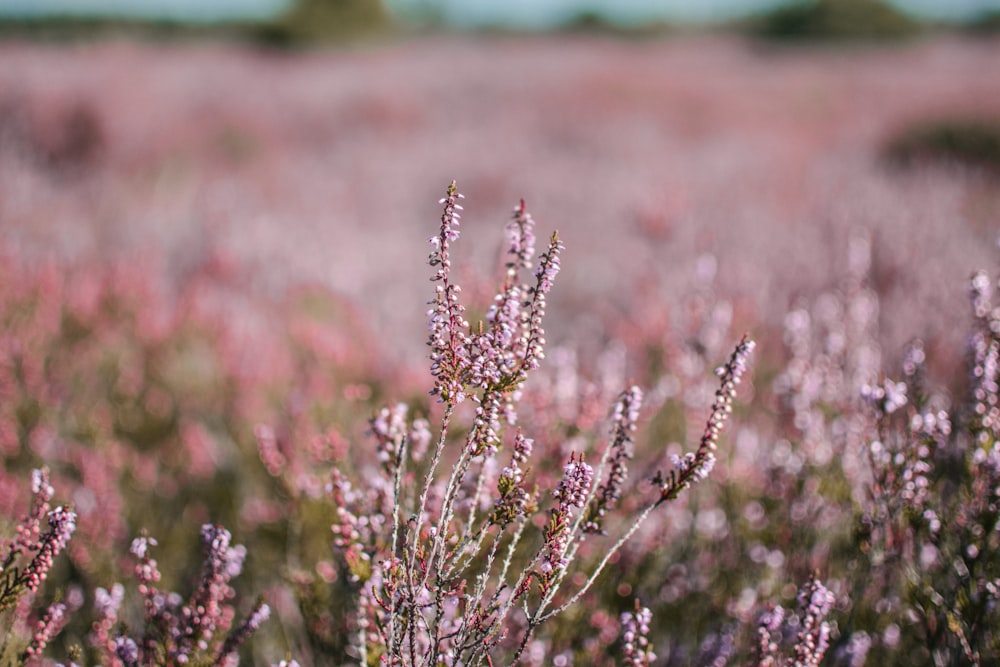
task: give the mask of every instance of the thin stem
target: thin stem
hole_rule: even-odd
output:
[[[445,405],[445,410],[442,416],[439,436],[435,446],[431,461],[425,474],[420,496],[415,515],[406,527],[410,532],[407,548],[402,553],[405,569],[405,599],[403,612],[405,627],[401,630],[409,642],[411,662],[415,659],[416,651],[417,618],[422,616],[417,607],[417,588],[415,584],[417,578],[414,569],[419,558],[418,546],[429,494],[434,482],[434,475],[441,460],[446,441],[448,429],[455,406],[454,400],[449,399]],[[426,572],[421,578],[420,589],[426,586]]]
[[[394,497],[392,518],[393,522],[392,533],[391,560],[390,567],[394,568],[399,548],[398,544],[401,527],[400,519],[402,478],[409,447],[408,438],[404,438],[397,456],[394,479],[393,493]],[[394,591],[389,597],[389,630],[387,638],[387,644],[391,651],[396,642],[397,609],[396,605],[397,599]],[[392,574],[388,576],[396,576]]]
[[[443,551],[453,514],[452,509],[461,482],[471,463],[467,442],[458,460],[453,466],[451,475],[447,484],[430,553],[426,562],[423,584],[428,581],[435,562]],[[473,437],[474,429],[470,432],[469,439]]]
[[[484,453],[480,474],[477,477],[477,482],[475,491],[470,504],[465,531],[466,536],[471,535],[473,525],[475,521],[479,499],[486,482],[486,464],[487,458]]]
[[[440,434],[435,446],[431,462],[425,475],[417,510],[415,524],[412,530],[412,537],[409,552],[415,555],[417,551],[417,546],[427,504],[427,500],[434,481],[434,475],[442,457],[442,453],[445,445],[448,429],[455,406],[454,400],[448,400],[442,417]]]
[[[540,617],[537,621],[540,623],[564,611],[570,606],[576,602],[586,593],[609,562],[645,521],[653,510],[662,503],[657,500],[646,507],[633,523],[627,532],[621,536],[605,555],[587,581],[576,594],[559,607]]]
[[[453,559],[447,570],[443,570],[442,579],[449,579],[456,573],[464,569],[470,565],[481,548],[486,535],[491,525],[488,521],[484,521],[475,535],[467,535],[458,546],[453,554]],[[467,560],[460,563],[459,559],[471,544],[471,549],[468,549]]]
[[[529,619],[528,627],[525,632],[522,638],[518,648],[511,661],[508,667],[514,667],[518,662],[534,630],[537,626],[537,622],[535,622],[531,619]]]

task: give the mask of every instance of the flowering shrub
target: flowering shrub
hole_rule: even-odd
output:
[[[379,363],[377,349],[359,358],[351,341],[367,334],[348,311],[318,290],[297,292],[289,305],[243,301],[234,288],[240,270],[209,262],[171,295],[126,267],[63,278],[55,270],[17,271],[4,264],[0,381],[1,498],[6,516],[20,515],[17,499],[26,478],[34,500],[22,519],[4,524],[8,539],[0,545],[0,664],[46,663],[46,653],[76,664],[133,665],[270,663],[339,664],[857,665],[876,661],[984,666],[1000,651],[996,611],[1000,585],[1000,425],[1000,317],[986,273],[972,278],[973,319],[964,378],[941,345],[913,340],[899,356],[899,373],[888,372],[878,341],[880,294],[874,283],[873,239],[862,234],[851,239],[846,277],[828,292],[792,303],[781,332],[768,332],[746,413],[740,413],[732,447],[718,448],[754,343],[744,336],[711,380],[708,376],[745,314],[712,291],[716,267],[709,256],[698,260],[696,281],[672,318],[653,290],[637,318],[611,313],[620,341],[596,352],[547,342],[545,315],[564,250],[558,234],[536,255],[535,224],[522,201],[507,226],[502,280],[486,306],[467,300],[454,267],[463,199],[451,185],[430,254],[434,290],[428,307],[429,393],[412,374]],[[55,486],[67,490],[72,506],[51,507]],[[202,549],[191,548],[192,525],[201,525]],[[134,589],[122,584],[122,570],[133,572]],[[280,311],[281,329],[266,325]]]
[[[783,665],[792,665],[806,667],[818,667],[829,646],[831,628],[825,619],[835,601],[834,595],[813,577],[798,593],[800,613],[789,622],[782,607],[776,606],[761,615],[757,630],[758,636],[755,659],[756,663],[762,667],[777,667]],[[790,655],[786,657],[781,654],[784,637],[794,636],[794,645]]]
[[[147,536],[136,538],[129,549],[136,560],[134,572],[144,609],[144,628],[141,634],[131,634],[119,627],[119,614],[124,596],[124,587],[117,583],[109,590],[98,588],[95,593],[97,617],[90,642],[102,655],[102,663],[119,667],[138,667],[179,664],[233,665],[238,663],[238,649],[270,615],[270,607],[260,600],[241,623],[233,627],[234,611],[230,603],[235,593],[228,582],[240,573],[246,553],[245,547],[231,545],[231,534],[222,527],[206,524],[201,531],[205,554],[201,577],[186,603],[178,593],[160,591],[157,585],[161,578],[157,562],[151,555],[151,549],[157,545],[156,539]]]
[[[332,491],[337,510],[334,532],[345,578],[354,583],[355,604],[350,611],[354,640],[345,652],[362,664],[419,665],[454,664],[492,664],[500,657],[517,664],[536,630],[582,598],[612,559],[653,512],[708,475],[715,462],[715,449],[754,342],[744,338],[718,373],[721,382],[697,450],[673,457],[671,469],[652,478],[654,493],[642,503],[639,513],[611,536],[608,518],[623,496],[643,392],[636,387],[625,389],[613,406],[611,436],[592,467],[583,451],[571,452],[553,489],[544,490],[554,479],[533,473],[532,466],[545,467],[517,414],[525,383],[544,357],[546,299],[559,269],[561,242],[554,233],[534,268],[534,223],[522,200],[507,228],[506,276],[482,322],[470,326],[451,269],[451,248],[459,236],[460,196],[453,182],[446,195],[439,233],[431,239],[435,294],[431,302],[429,347],[434,385],[430,392],[442,404],[435,435],[424,418],[409,421],[406,404],[384,409],[370,422],[380,473],[355,486],[343,472],[335,470]],[[572,565],[586,556],[594,540],[601,540],[602,557],[575,578]],[[628,650],[635,665],[652,657],[648,645]],[[471,422],[462,427],[459,413],[465,403],[472,403]],[[629,622],[648,625],[642,613]],[[511,453],[501,459],[499,450],[506,445]],[[522,275],[533,268],[533,281]]]
[[[321,394],[342,392],[356,381],[365,356],[347,349],[348,340],[358,335],[351,312],[320,292],[303,289],[287,295],[284,306],[238,293],[233,287],[245,278],[240,268],[227,266],[224,258],[208,258],[202,267],[193,267],[174,289],[158,278],[153,260],[138,266],[121,263],[108,266],[28,266],[26,259],[14,257],[1,268],[0,315],[3,325],[0,365],[0,451],[6,463],[0,471],[0,504],[8,513],[29,467],[47,465],[59,487],[69,489],[77,514],[81,539],[68,547],[79,569],[103,580],[110,576],[111,544],[125,542],[143,527],[162,537],[176,531],[181,542],[191,542],[175,524],[175,510],[186,507],[207,520],[206,506],[213,507],[214,518],[227,524],[264,522],[278,513],[277,502],[260,490],[271,482],[259,465],[251,419],[273,414],[280,430],[311,419],[321,410],[328,425],[353,399],[319,405],[305,401]],[[263,502],[240,504],[241,493]],[[370,382],[366,391],[377,390],[378,382]]]
[[[32,505],[30,510],[15,527],[15,538],[0,544],[0,664],[13,664],[40,656],[51,638],[61,630],[67,619],[67,603],[55,601],[33,624],[28,617],[35,595],[48,577],[57,557],[65,548],[76,527],[76,513],[62,505],[52,509],[50,502],[54,494],[47,468],[33,470],[31,478]],[[49,527],[43,531],[43,520]]]
[[[314,421],[319,414],[329,430],[366,398],[395,372],[347,347],[362,327],[349,308],[327,293],[304,287],[286,293],[280,306],[273,300],[236,291],[245,278],[242,268],[215,254],[189,269],[176,284],[161,278],[153,258],[139,266],[123,263],[109,265],[33,263],[7,250],[0,279],[0,506],[5,517],[17,517],[31,467],[44,465],[53,482],[72,502],[76,531],[66,548],[68,560],[44,594],[62,594],[66,605],[72,591],[90,592],[120,579],[131,537],[145,529],[159,538],[161,558],[172,565],[163,572],[165,590],[181,590],[192,583],[202,565],[196,525],[214,522],[236,527],[237,535],[252,535],[257,549],[246,565],[257,594],[281,585],[282,565],[293,556],[291,535],[301,514],[287,510],[291,499],[262,465],[250,419],[272,415],[279,438]],[[54,638],[51,649],[58,656],[89,645],[87,639],[98,616],[91,604],[62,619],[66,630]],[[331,454],[322,443],[292,462],[302,487],[321,491],[323,482],[305,483],[307,466]],[[28,534],[5,557],[25,557]],[[381,376],[358,386],[360,368]],[[14,586],[16,567],[4,566],[7,584]],[[275,651],[282,656],[289,648],[279,642]]]
[[[904,355],[901,382],[888,380],[863,392],[872,413],[867,452],[872,476],[868,500],[859,516],[858,544],[867,556],[868,581],[858,605],[870,604],[884,616],[896,616],[895,624],[903,634],[901,648],[911,660],[933,660],[935,664],[983,664],[1000,649],[1000,626],[996,613],[1000,592],[1000,449],[998,442],[998,352],[1000,348],[1000,311],[993,305],[991,281],[985,273],[975,274],[970,287],[974,318],[969,354],[971,368],[966,398],[953,406],[926,382],[925,350],[918,341]]]
[[[561,608],[603,568],[580,599],[532,630],[520,658],[523,665],[740,664],[795,661],[807,613],[797,596],[815,578],[833,597],[825,618],[826,664],[987,664],[997,656],[989,465],[991,424],[992,326],[976,319],[979,377],[962,364],[965,305],[956,295],[969,266],[992,266],[999,197],[989,171],[924,168],[945,154],[982,161],[983,129],[931,133],[898,149],[912,168],[889,170],[879,157],[922,118],[993,118],[1000,107],[1000,89],[985,75],[1000,54],[998,43],[927,39],[887,51],[761,50],[716,36],[615,45],[600,39],[421,39],[389,50],[323,51],[277,59],[222,45],[195,49],[116,43],[77,49],[5,43],[0,90],[0,539],[14,541],[34,470],[45,467],[78,528],[30,603],[26,591],[0,621],[18,620],[3,660],[19,662],[39,629],[51,659],[108,665],[108,652],[88,641],[118,581],[126,586],[111,640],[182,626],[146,622],[129,546],[137,534],[156,536],[161,592],[178,591],[177,615],[199,588],[204,557],[198,526],[224,525],[247,550],[242,575],[231,580],[234,629],[262,594],[272,615],[238,651],[246,663],[357,664],[362,629],[374,661],[388,627],[378,599],[420,619],[418,581],[387,596],[381,563],[414,542],[439,564],[457,547],[432,548],[449,479],[431,487],[419,532],[402,511],[396,553],[390,544],[396,455],[403,447],[400,498],[418,504],[455,379],[466,399],[454,408],[436,477],[451,471],[474,428],[476,450],[455,492],[452,534],[472,531],[457,569],[480,573],[499,538],[491,579],[471,577],[444,606],[444,627],[477,598],[487,610],[517,526],[524,525],[507,573],[537,570],[523,599],[538,608],[543,575],[553,578],[550,611]],[[517,334],[539,256],[505,289],[475,276],[493,257],[489,241],[450,247],[449,295],[468,308],[446,345],[422,346],[422,263],[409,261],[444,168],[465,173],[465,191],[489,220],[525,187],[557,202],[566,249],[556,291],[545,295],[545,358],[518,388],[498,386],[524,362]],[[758,339],[753,384],[741,386],[732,430],[711,459],[697,448],[719,384],[711,371],[747,329]],[[659,494],[675,464],[692,473],[714,466],[707,478],[657,508],[612,555],[607,553]],[[494,653],[513,655],[530,618],[517,606]],[[379,549],[351,549],[350,518]],[[441,354],[429,385],[423,348]],[[6,573],[23,572],[37,553],[28,549]],[[762,621],[774,650],[760,651]],[[453,309],[434,303],[448,326]],[[571,482],[590,484],[582,500]]]
[[[135,539],[130,550],[136,558],[135,575],[145,608],[145,630],[137,640],[128,634],[119,615],[124,596],[124,586],[116,583],[110,591],[98,587],[94,594],[97,617],[89,643],[102,654],[101,664],[129,667],[175,664],[236,665],[238,649],[271,613],[266,603],[258,602],[244,621],[230,630],[235,615],[230,603],[235,594],[228,582],[241,571],[247,549],[230,545],[231,534],[220,526],[205,525],[201,530],[206,553],[201,577],[191,598],[184,604],[178,594],[159,591],[157,584],[161,577],[157,563],[149,553],[156,540],[147,536]],[[33,470],[31,485],[33,500],[30,512],[15,526],[16,536],[0,548],[0,613],[4,618],[3,632],[0,636],[0,664],[9,665],[40,661],[48,643],[65,627],[71,615],[80,608],[83,596],[77,588],[65,600],[53,603],[34,619],[30,614],[35,596],[76,529],[76,513],[63,506],[51,508],[50,503],[54,493],[47,468]],[[42,532],[42,518],[47,519],[48,529]],[[80,646],[72,650],[79,658]]]

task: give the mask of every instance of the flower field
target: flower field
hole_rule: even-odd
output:
[[[717,35],[634,41],[573,34],[560,37],[437,37],[327,51],[267,52],[230,44],[0,44],[0,655],[0,664],[587,665],[989,665],[1000,653],[1000,306],[996,305],[1000,180],[988,161],[949,152],[954,130],[927,134],[928,125],[972,118],[975,154],[1000,113],[999,42],[942,36],[890,47],[774,47]]]

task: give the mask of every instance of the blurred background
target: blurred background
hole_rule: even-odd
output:
[[[954,297],[970,269],[994,262],[1000,83],[990,74],[1000,53],[996,39],[1000,0],[895,0],[652,2],[381,0],[228,0],[224,2],[95,0],[6,0],[0,4],[0,220],[8,241],[29,252],[65,254],[130,252],[155,245],[166,253],[171,271],[182,271],[210,248],[252,263],[255,282],[317,281],[365,305],[377,327],[419,344],[423,336],[423,241],[433,230],[438,195],[454,177],[468,198],[471,263],[495,262],[502,222],[522,195],[543,223],[560,229],[568,247],[566,288],[558,301],[570,326],[601,328],[588,305],[616,308],[639,281],[678,291],[703,255],[716,263],[716,285],[743,302],[751,321],[779,317],[796,295],[823,287],[844,261],[847,236],[861,229],[875,237],[880,285],[888,298],[887,336],[912,336],[914,318],[928,312],[927,333],[949,334],[938,312],[961,313]]]
[[[0,220],[9,242],[30,253],[66,255],[122,253],[153,245],[167,253],[173,271],[182,271],[210,248],[252,263],[260,284],[315,280],[365,305],[378,327],[422,341],[422,242],[433,229],[438,194],[453,177],[468,197],[472,262],[495,262],[502,220],[522,195],[540,220],[564,232],[570,286],[560,300],[573,326],[601,327],[578,306],[598,298],[613,307],[642,281],[671,292],[705,255],[719,266],[714,280],[763,322],[782,313],[797,293],[820,288],[843,262],[847,235],[859,229],[876,236],[882,288],[897,306],[885,318],[909,333],[914,312],[947,312],[968,270],[994,261],[999,85],[990,74],[1000,53],[995,37],[1000,0],[966,0],[959,2],[848,0],[788,3],[722,0],[711,2],[451,2],[447,0],[228,0],[224,2],[95,0],[4,0],[0,20]],[[947,336],[937,317],[922,326]]]
[[[439,199],[454,178],[467,199],[454,260],[468,303],[488,303],[502,262],[503,226],[523,196],[543,238],[557,228],[566,248],[547,323],[550,343],[569,346],[553,357],[585,366],[620,351],[622,375],[653,389],[649,442],[693,442],[714,390],[710,371],[745,330],[760,341],[753,414],[765,423],[789,412],[769,393],[811,316],[846,405],[884,368],[896,368],[906,341],[922,338],[930,373],[949,387],[962,386],[968,275],[997,268],[1000,203],[1000,0],[817,0],[809,3],[734,0],[0,0],[0,346],[8,363],[0,364],[0,506],[9,518],[23,511],[30,468],[45,462],[82,517],[69,564],[54,581],[106,586],[128,576],[127,542],[145,528],[160,540],[167,586],[183,586],[198,569],[197,528],[202,521],[221,521],[251,547],[243,600],[266,591],[283,621],[268,628],[262,655],[337,655],[345,630],[330,619],[336,577],[330,547],[331,508],[318,500],[331,464],[363,450],[368,415],[384,403],[411,398],[416,414],[428,414],[425,306],[431,294],[426,242],[439,226]],[[632,605],[631,588],[660,602],[681,646],[657,650],[682,665],[723,613],[749,618],[752,605],[794,588],[827,559],[831,530],[848,542],[857,487],[833,485],[840,513],[825,523],[786,517],[805,460],[826,487],[840,461],[826,438],[815,452],[789,454],[803,422],[742,430],[721,500],[733,529],[651,551],[666,563],[692,562],[730,543],[734,559],[710,571],[728,586],[716,600],[709,575],[690,597],[654,591],[668,580],[652,565],[604,594],[622,611]],[[756,492],[777,519],[752,533],[753,549],[774,548],[749,571],[736,534],[745,498]],[[274,424],[283,459],[258,453],[254,426]],[[81,642],[90,627],[84,616],[64,643]],[[834,549],[829,572],[856,567]],[[863,360],[841,377],[840,357]],[[673,579],[696,583],[691,565]]]

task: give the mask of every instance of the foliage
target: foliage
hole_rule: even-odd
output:
[[[757,31],[760,36],[777,40],[812,40],[823,41],[890,40],[911,36],[918,31],[920,25],[898,10],[880,0],[817,0],[794,3],[777,9],[759,21]]]
[[[986,37],[995,37],[1000,31],[1000,11],[991,11],[987,10],[979,14],[964,26],[967,31],[971,34]]]
[[[887,142],[883,153],[889,161],[898,165],[911,166],[927,163],[968,167],[980,169],[992,174],[1000,174],[1000,121],[993,118],[955,117],[917,122],[902,130]]]
[[[4,462],[0,480],[0,504],[9,512],[32,467],[48,466],[55,486],[67,489],[76,513],[76,537],[67,547],[73,566],[63,573],[60,587],[107,588],[118,578],[119,558],[135,535],[145,531],[161,540],[161,557],[170,564],[162,582],[171,590],[190,585],[202,565],[194,524],[222,522],[255,539],[247,570],[264,592],[280,584],[301,515],[285,510],[291,499],[270,477],[258,453],[252,418],[270,415],[280,433],[320,417],[329,430],[352,406],[378,390],[378,383],[368,383],[363,392],[350,390],[365,359],[346,344],[365,333],[355,327],[351,310],[322,290],[305,288],[287,292],[283,303],[242,300],[232,288],[244,278],[218,257],[188,273],[180,290],[172,294],[156,276],[153,261],[139,266],[26,266],[16,257],[4,263],[0,315],[4,355],[0,369],[0,446]],[[96,612],[87,607],[68,620],[62,649],[85,644]],[[329,455],[329,449],[318,444],[311,453],[317,460]],[[314,394],[329,397],[319,404],[310,400]],[[347,396],[334,404],[333,395]]]
[[[391,16],[381,0],[295,0],[281,16],[256,27],[254,33],[260,41],[277,46],[303,46],[357,40],[385,33],[391,26]]]

